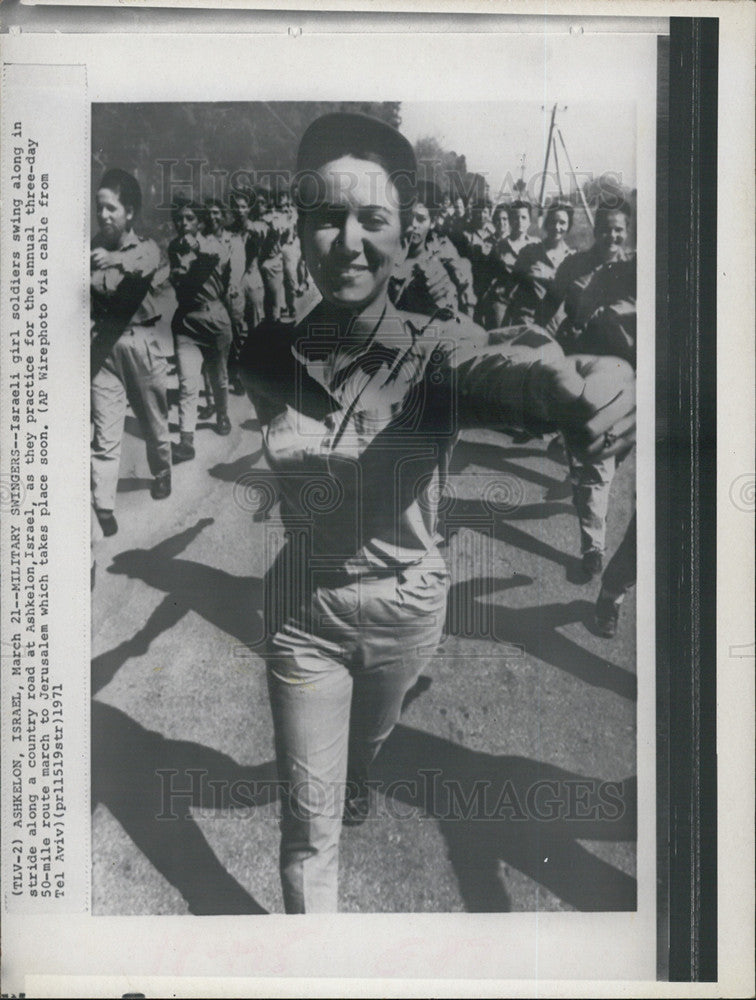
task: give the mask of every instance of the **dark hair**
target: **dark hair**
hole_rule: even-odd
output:
[[[550,216],[554,215],[557,212],[564,212],[568,218],[568,232],[572,225],[574,214],[574,209],[572,205],[566,202],[553,202],[547,209],[544,221],[548,220]]]
[[[509,217],[511,218],[512,214],[517,211],[524,208],[527,209],[529,214],[532,212],[532,205],[529,201],[521,199],[513,201],[508,205],[507,212]]]
[[[632,208],[628,202],[618,194],[616,198],[608,198],[600,201],[596,209],[594,219],[594,232],[604,225],[608,216],[615,213],[620,213],[624,215],[628,224],[633,216]]]
[[[217,198],[210,197],[205,199],[204,206],[205,209],[208,209],[212,207],[217,207],[221,209],[225,213],[226,207],[222,200]]]
[[[189,209],[196,215],[200,223],[205,223],[205,211],[203,206],[199,203],[187,197],[179,195],[176,198],[171,207],[171,217],[175,226],[177,224],[179,215],[182,210]]]
[[[113,191],[118,197],[125,209],[132,211],[135,216],[139,213],[142,203],[142,198],[140,185],[134,176],[119,168],[110,168],[103,175],[98,186],[98,190],[105,189]]]
[[[241,187],[231,190],[229,197],[229,201],[232,207],[236,206],[238,199],[242,198],[246,200],[249,207],[252,203],[253,197],[251,190],[247,187]]]
[[[508,219],[509,206],[505,203],[501,202],[494,207],[492,214],[492,221],[495,222],[498,217],[502,215],[507,215]]]
[[[432,181],[426,180],[422,180],[418,182],[416,190],[416,203],[422,204],[428,211],[432,219],[442,210],[442,200],[437,185]]]

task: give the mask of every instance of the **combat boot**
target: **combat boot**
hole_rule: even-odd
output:
[[[172,445],[172,460],[174,464],[194,459],[195,455],[195,450],[193,444],[194,436],[193,432],[180,432],[180,443]]]

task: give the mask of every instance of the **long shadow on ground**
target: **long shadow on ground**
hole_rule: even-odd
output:
[[[468,912],[500,912],[512,910],[512,902],[498,875],[500,862],[517,869],[580,911],[633,911],[637,904],[636,880],[587,851],[577,840],[628,841],[636,840],[637,790],[635,778],[609,783],[532,759],[478,752],[429,733],[398,725],[381,751],[372,776],[389,797],[416,808],[438,821]]]
[[[559,627],[575,622],[584,622],[590,619],[593,604],[583,600],[515,608],[479,601],[482,596],[513,586],[511,578],[473,578],[450,587],[445,634],[468,639],[486,639],[520,648],[525,652],[570,674],[592,686],[604,688],[633,702],[637,697],[637,679],[633,673],[591,652],[558,631]]]
[[[460,440],[456,445],[450,465],[449,474],[459,473],[469,465],[478,465],[497,472],[505,473],[547,488],[558,484],[559,480],[542,472],[532,469],[509,460],[509,456],[516,458],[534,457],[539,456],[546,458],[545,448],[503,447],[499,445]]]
[[[213,519],[204,518],[188,529],[159,543],[150,549],[133,549],[117,554],[108,568],[109,573],[126,575],[134,579],[140,579],[154,589],[165,592],[165,597],[151,614],[142,628],[131,638],[92,660],[92,678],[93,694],[105,686],[128,659],[145,654],[153,640],[179,622],[187,612],[194,611],[235,640],[240,648],[258,646],[263,638],[262,606],[263,602],[263,584],[260,578],[240,576],[191,560],[177,558]]]
[[[269,801],[277,795],[274,764],[243,768],[225,754],[193,742],[164,739],[159,733],[147,730],[121,711],[96,700],[92,702],[92,806],[104,804],[136,845],[163,876],[181,893],[193,914],[262,914],[267,912],[223,867],[189,812],[189,808],[245,808]]]
[[[577,910],[589,911],[633,910],[636,906],[636,880],[591,854],[577,840],[629,841],[636,840],[636,779],[609,783],[519,756],[499,756],[473,751],[453,742],[400,724],[393,732],[376,762],[373,778],[390,801],[414,807],[439,823],[467,911],[504,912],[513,909],[511,900],[499,877],[499,862],[515,867]],[[265,805],[279,796],[274,761],[243,768],[227,755],[193,742],[167,739],[143,727],[117,709],[94,700],[92,707],[92,803],[103,803],[157,870],[181,893],[193,914],[266,913],[259,903],[225,870],[190,814],[190,807],[225,810]],[[268,867],[276,861],[265,857],[260,864]]]

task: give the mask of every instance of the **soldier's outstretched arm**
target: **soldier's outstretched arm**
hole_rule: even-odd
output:
[[[495,346],[480,347],[473,339],[455,345],[448,355],[447,380],[454,399],[459,427],[520,427],[535,433],[560,429],[577,457],[594,460],[625,453],[631,448],[635,438],[635,376],[631,366],[619,358],[584,355],[565,356],[557,343],[539,329],[530,329],[513,339]]]

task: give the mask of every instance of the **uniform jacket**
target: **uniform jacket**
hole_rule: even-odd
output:
[[[472,283],[472,274],[470,263],[459,255],[453,245],[447,238],[431,233],[426,239],[425,244],[418,255],[397,262],[390,284],[389,293],[395,305],[403,310],[431,316],[439,309],[449,309],[456,313],[460,312],[460,298],[465,299],[469,294]]]
[[[389,302],[369,339],[337,338],[333,308],[322,302],[293,330],[260,330],[248,340],[241,358],[243,377],[262,427],[264,452],[280,493],[282,519],[287,530],[297,536],[295,560],[308,567],[340,572],[349,576],[394,573],[436,551],[438,507],[452,449],[461,427],[525,427],[541,432],[560,416],[552,399],[552,368],[543,362],[563,356],[557,344],[540,331],[529,331],[517,344],[487,347],[487,333],[470,323],[464,340],[456,323],[430,322],[426,316],[398,312]]]
[[[563,300],[559,309],[550,322],[548,329],[555,334],[566,353],[607,354],[620,357],[636,366],[636,326],[637,262],[635,253],[623,252],[616,260],[601,262],[595,247],[566,259],[557,271],[555,282],[557,289]]]
[[[225,299],[228,293],[231,271],[231,249],[228,242],[216,236],[197,234],[198,248],[194,250],[189,248],[179,236],[169,243],[170,280],[174,287],[181,312],[190,311],[212,302]]]
[[[152,345],[158,354],[168,357],[173,351],[172,340],[166,328],[160,324],[161,314],[153,286],[153,281],[160,264],[160,252],[154,240],[140,237],[132,230],[125,234],[122,245],[110,253],[112,262],[108,266],[100,268],[92,267],[90,278],[92,368],[93,374],[124,331],[135,326],[146,326],[151,328]],[[92,241],[92,250],[104,246],[98,233]]]
[[[228,299],[231,274],[231,248],[228,242],[216,236],[197,234],[198,246],[196,250],[189,247],[180,236],[175,238],[169,245],[170,280],[175,290],[178,306],[172,321],[173,334],[184,334],[201,343],[214,344],[218,338],[224,336],[230,325]]]
[[[558,254],[547,249],[542,241],[527,243],[518,254],[512,273],[510,287],[508,291],[509,304],[506,319],[507,324],[533,323],[545,327],[556,312],[560,304],[560,298],[556,291],[556,273],[558,268],[573,252],[566,244],[560,245]],[[537,265],[545,265],[550,271],[551,277],[536,277],[533,273],[533,268]]]

